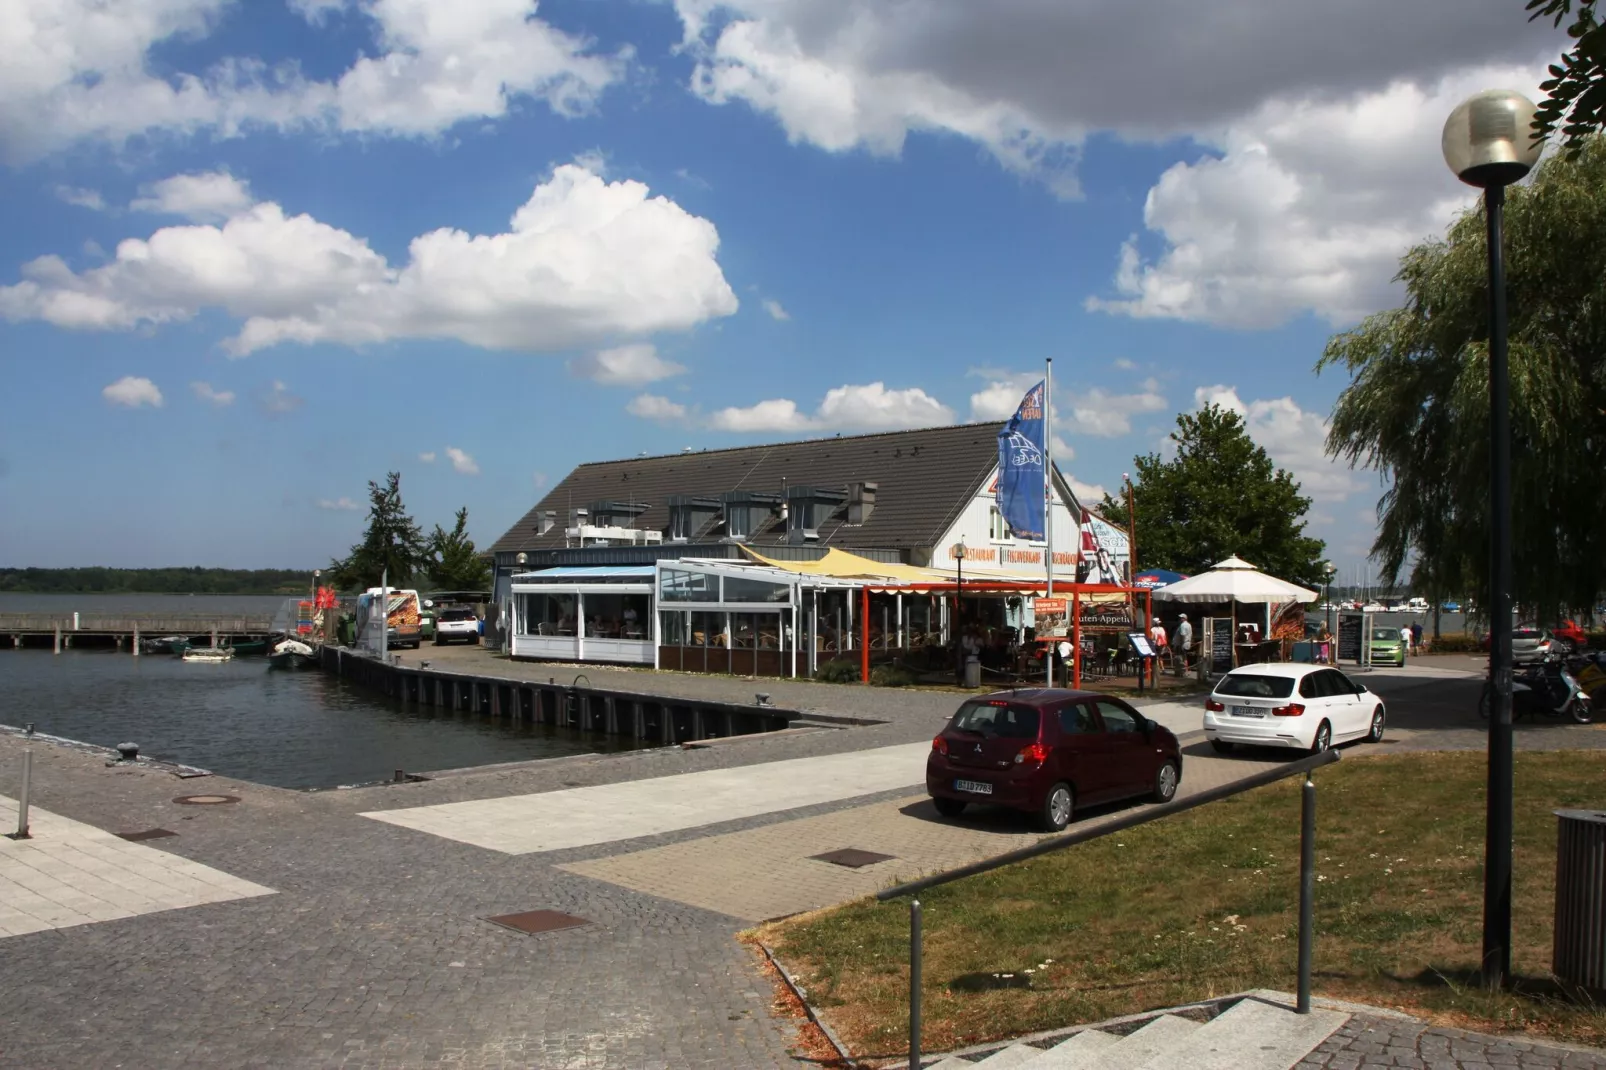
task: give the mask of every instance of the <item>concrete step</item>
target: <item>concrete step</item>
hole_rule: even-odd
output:
[[[972,1070],[1012,1070],[1042,1055],[1042,1050],[1025,1044],[1014,1044],[999,1051],[978,1062],[970,1064]]]
[[[1177,1049],[1152,1055],[1143,1063],[1127,1064],[1131,1070],[1173,1070],[1184,1066],[1191,1070],[1289,1070],[1350,1018],[1344,1012],[1317,1010],[1305,1015],[1253,999],[1244,999],[1204,1026],[1193,1031]]]
[[[1118,1043],[1122,1037],[1097,1030],[1088,1029],[1074,1035],[1045,1052],[1040,1053],[1034,1060],[1022,1065],[1021,1070],[1084,1070],[1098,1054]]]
[[[1196,1022],[1177,1016],[1166,1014],[1158,1017],[1134,1032],[1096,1053],[1076,1070],[1134,1070],[1154,1064],[1169,1068],[1192,1066],[1185,1060],[1176,1058],[1175,1054],[1202,1027]]]

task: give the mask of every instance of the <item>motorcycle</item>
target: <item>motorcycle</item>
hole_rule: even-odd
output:
[[[1537,662],[1514,671],[1512,683],[1512,715],[1514,721],[1527,717],[1545,716],[1570,719],[1573,723],[1584,724],[1592,722],[1592,700],[1562,659],[1554,655],[1546,655]],[[1479,699],[1479,718],[1488,719],[1490,706],[1490,687],[1486,681]]]

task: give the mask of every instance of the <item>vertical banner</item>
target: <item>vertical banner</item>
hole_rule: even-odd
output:
[[[1014,416],[998,433],[999,473],[997,488],[998,508],[1017,538],[1035,540],[1044,539],[1045,525],[1044,382],[1040,382],[1023,397]]]
[[[1097,583],[1122,583],[1123,579],[1114,562],[1114,558],[1101,525],[1096,523],[1090,510],[1085,508],[1081,510],[1080,527],[1080,550],[1078,566],[1078,578],[1080,582]]]

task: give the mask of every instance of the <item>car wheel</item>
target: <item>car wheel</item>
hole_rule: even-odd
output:
[[[1061,782],[1053,785],[1046,794],[1038,814],[1038,823],[1041,829],[1048,832],[1057,832],[1063,830],[1070,822],[1074,808],[1074,798],[1072,790],[1067,784]]]
[[[478,645],[481,641],[479,635],[471,635],[468,640],[470,645]]]
[[[1386,717],[1384,708],[1380,703],[1373,711],[1369,733],[1366,738],[1367,742],[1375,744],[1383,741]]]
[[[1154,801],[1164,803],[1171,801],[1175,796],[1180,780],[1180,774],[1176,763],[1167,759],[1159,769],[1156,774],[1153,793]]]
[[[1313,742],[1310,749],[1310,754],[1322,754],[1331,748],[1331,727],[1329,722],[1324,720],[1319,725],[1313,738]]]
[[[1227,754],[1231,753],[1235,750],[1236,745],[1229,741],[1218,739],[1212,739],[1210,742],[1214,751],[1221,754]]]
[[[942,797],[934,797],[933,802],[939,815],[946,818],[956,818],[963,813],[967,805],[966,801]]]

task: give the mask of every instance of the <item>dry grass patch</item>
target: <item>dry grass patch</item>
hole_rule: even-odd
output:
[[[1260,987],[1292,989],[1296,978],[1300,784],[1290,781],[925,893],[924,1045],[936,1051]],[[1364,758],[1350,750],[1342,762],[1319,772],[1315,987],[1320,994],[1391,1006],[1477,1029],[1528,1032],[1593,1044],[1606,1043],[1606,1012],[1568,999],[1548,979],[1552,929],[1556,808],[1606,804],[1606,769],[1598,752],[1528,752],[1516,757],[1515,991],[1486,996],[1473,981],[1480,956],[1485,763],[1479,753],[1427,753]],[[774,924],[758,934],[783,957],[854,1053],[869,1056],[900,1053],[907,1024],[907,900],[886,904],[864,901]]]

